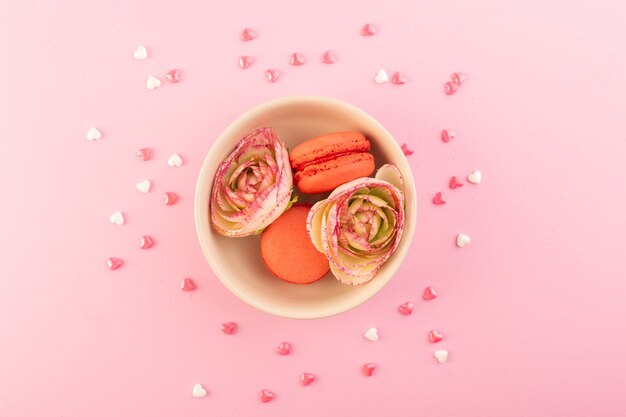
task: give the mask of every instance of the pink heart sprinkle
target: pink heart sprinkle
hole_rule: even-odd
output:
[[[398,309],[401,314],[406,315],[411,315],[413,311],[414,306],[412,302],[407,302],[401,305],[400,305]]]
[[[409,156],[413,154],[414,153],[413,149],[407,144],[405,143],[401,145],[401,149],[403,153],[407,156]]]
[[[246,69],[250,67],[252,64],[254,60],[255,59],[251,56],[241,56],[239,59],[239,64],[242,69]]]
[[[392,77],[391,79],[391,83],[397,85],[401,85],[406,83],[407,81],[406,77],[400,72],[395,72]]]
[[[432,200],[433,204],[437,205],[441,205],[446,204],[447,201],[441,192],[437,192],[439,193],[436,193]]]
[[[447,143],[449,142],[456,137],[456,132],[452,130],[447,129],[443,129],[441,133],[441,138],[443,142]]]
[[[455,93],[457,91],[458,87],[457,85],[450,81],[445,83],[444,90],[446,95],[451,95]]]
[[[180,81],[181,77],[181,71],[178,69],[173,69],[168,72],[167,72],[165,76],[169,81],[173,83],[177,83]]]
[[[164,201],[165,205],[170,206],[176,203],[178,199],[178,197],[175,193],[171,192],[166,192],[164,196]]]
[[[143,249],[147,249],[151,248],[154,244],[154,243],[153,239],[149,236],[142,236],[140,242],[140,248]]]
[[[292,346],[290,343],[286,342],[282,342],[277,348],[278,354],[283,355],[289,355],[292,351]]]
[[[368,377],[371,377],[373,374],[376,368],[376,365],[373,363],[367,363],[363,365],[362,365],[361,369],[364,375]]]
[[[361,31],[361,35],[364,36],[372,36],[377,32],[377,28],[372,24],[371,24],[367,23],[369,24],[364,25]]]
[[[303,55],[300,53],[296,52],[292,54],[290,58],[290,64],[295,66],[299,66],[304,64],[305,63],[305,59]]]
[[[271,391],[266,389],[264,389],[260,391],[259,396],[260,394],[260,399],[262,403],[266,403],[271,401],[275,398],[275,394]]]
[[[314,374],[308,373],[307,374],[306,372],[301,374],[301,383],[303,386],[307,386],[309,385],[316,380],[316,376]]]
[[[329,50],[325,52],[324,53],[322,57],[322,62],[326,64],[333,64],[338,60],[334,51]]]
[[[241,34],[241,40],[246,41],[250,41],[256,38],[257,36],[256,32],[249,28],[245,28]]]
[[[234,322],[226,322],[221,325],[221,329],[225,334],[230,335],[234,334],[236,332],[237,328],[237,324]]]
[[[143,161],[147,161],[151,159],[152,154],[152,150],[149,148],[141,148],[143,149],[139,149],[136,153],[136,156],[143,160]]]
[[[115,270],[122,266],[123,262],[123,260],[119,258],[113,257],[111,257],[107,259],[107,266],[108,266],[110,270]]]
[[[189,292],[195,290],[196,286],[194,282],[191,278],[184,278],[182,282],[181,281],[180,289],[183,291]]]
[[[455,189],[463,186],[463,183],[459,180],[458,180],[456,176],[454,176],[450,179],[449,186],[451,189]]]
[[[443,334],[436,330],[431,330],[428,335],[428,339],[430,343],[437,343],[443,340]]]
[[[267,74],[266,75],[268,82],[272,83],[276,82],[279,78],[280,77],[280,73],[278,70],[274,69],[268,69],[265,74]]]
[[[423,299],[427,301],[432,300],[438,297],[438,293],[434,288],[429,286],[430,287],[426,287],[423,294]]]
[[[464,82],[466,78],[467,77],[463,74],[454,72],[451,76],[451,79],[454,84],[458,86],[461,86]]]

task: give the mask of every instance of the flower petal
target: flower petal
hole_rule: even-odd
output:
[[[336,188],[327,199],[317,203],[312,207],[307,220],[307,227],[313,243],[328,259],[331,270],[337,279],[344,283],[355,285],[365,283],[374,278],[382,266],[394,252],[398,245],[402,236],[404,217],[404,200],[402,192],[397,185],[402,185],[393,174],[399,169],[389,166],[382,171],[382,176],[394,180],[395,185],[382,179],[368,178],[359,178]]]
[[[236,237],[247,236],[258,232],[274,221],[287,208],[292,192],[293,180],[286,147],[272,128],[267,127],[255,130],[240,140],[234,150],[219,166],[214,178],[210,205],[211,223],[215,231],[225,236]]]

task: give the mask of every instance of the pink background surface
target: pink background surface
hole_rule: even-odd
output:
[[[0,240],[0,416],[113,416],[288,415],[561,416],[617,416],[626,414],[626,284],[624,188],[626,80],[624,6],[617,1],[438,2],[320,1],[298,6],[289,1],[238,3],[149,1],[63,2],[7,1],[0,2],[0,187],[2,191]],[[237,299],[212,275],[196,240],[192,211],[196,174],[213,140],[237,115],[266,100],[293,94],[318,94],[339,98],[365,109],[416,151],[410,160],[419,193],[419,221],[410,254],[395,278],[370,302],[341,316],[315,321],[295,321],[262,314]],[[483,184],[448,192],[449,204],[438,208],[429,201],[453,175],[463,176],[474,169],[483,171]],[[184,70],[183,82],[147,92],[144,80],[176,67]],[[377,85],[371,81],[378,68],[404,71],[411,80],[405,86]],[[454,97],[444,96],[441,86],[454,70],[468,73],[468,81]],[[178,291],[180,279],[191,275],[200,287],[193,294]],[[108,215],[119,209],[126,211],[128,223],[121,228],[109,224]],[[310,61],[298,69],[286,64],[291,52],[302,51]],[[434,285],[442,296],[428,304],[419,298],[425,285]],[[241,324],[237,335],[222,335],[218,324],[231,319]],[[109,255],[125,258],[125,267],[112,273],[103,264]],[[325,49],[336,49],[340,61],[331,67],[318,61]],[[460,250],[452,243],[459,230],[472,235],[472,245]],[[456,129],[459,139],[446,145],[437,138],[442,127]],[[431,356],[436,347],[450,349],[450,362],[439,366]],[[259,39],[245,44],[237,37],[246,25],[258,30]],[[263,71],[273,66],[285,72],[275,85],[264,81]],[[361,25],[373,21],[380,30],[372,39],[358,36]],[[373,378],[362,377],[358,367],[369,360],[380,365]],[[171,208],[161,204],[163,191],[176,191],[182,200]],[[256,393],[264,387],[277,392],[276,401],[261,405]],[[276,356],[275,345],[284,340],[294,343],[294,355]],[[158,243],[148,252],[137,248],[140,235],[151,234]],[[436,327],[447,337],[437,346],[426,343],[427,332]],[[130,53],[141,43],[149,47],[150,59],[134,61]],[[136,148],[152,146],[154,159],[143,163],[134,156]],[[417,304],[413,316],[400,316],[396,306],[411,299]],[[308,387],[298,385],[300,372],[316,372],[319,381]],[[245,72],[236,63],[241,54],[255,55],[257,62]],[[183,168],[168,168],[165,160],[174,151],[186,160]],[[133,187],[143,177],[153,180],[153,190],[145,196]],[[85,132],[93,124],[105,134],[98,142],[87,142]],[[382,338],[374,344],[365,340],[361,333],[376,325]],[[191,398],[193,384],[202,383],[210,393],[205,399]]]

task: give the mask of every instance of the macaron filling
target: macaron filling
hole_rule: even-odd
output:
[[[328,160],[348,154],[367,153],[371,148],[371,144],[364,136],[347,141],[342,141],[341,145],[335,144],[330,144],[326,145],[324,140],[321,140],[318,147],[309,147],[305,154],[299,155],[296,147],[290,156],[291,164],[293,170],[305,169],[309,164],[324,162]]]
[[[335,169],[345,164],[357,163],[363,161],[371,161],[373,167],[374,161],[373,156],[368,153],[348,152],[344,152],[340,154],[328,156],[310,162],[301,166],[294,174],[294,182],[296,186],[303,177],[312,176],[318,173]]]

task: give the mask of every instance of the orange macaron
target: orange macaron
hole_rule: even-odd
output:
[[[307,284],[317,281],[329,272],[329,263],[327,258],[313,246],[305,225],[311,205],[295,205],[286,211],[263,231],[261,238],[261,248],[262,258],[269,271],[279,278],[290,283]]]
[[[374,157],[369,152],[371,144],[363,134],[355,131],[347,131],[327,134],[305,141],[294,148],[289,155],[291,166],[294,171],[294,182],[301,193],[312,194],[330,192],[338,186],[357,178],[370,176],[375,168]]]

